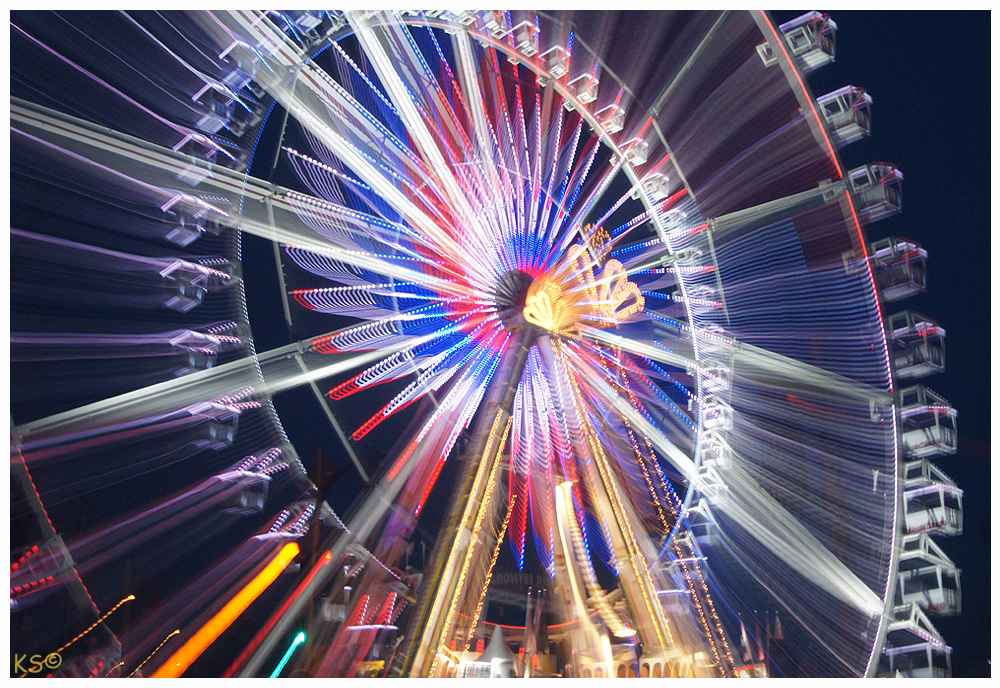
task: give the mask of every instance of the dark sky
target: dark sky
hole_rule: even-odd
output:
[[[863,87],[873,96],[873,136],[841,151],[847,170],[875,160],[893,163],[904,173],[903,214],[868,227],[870,241],[893,235],[916,239],[928,252],[928,293],[889,306],[888,313],[909,308],[930,315],[947,331],[947,372],[921,381],[948,399],[959,412],[959,453],[934,462],[964,490],[965,530],[961,537],[938,542],[962,571],[963,613],[959,617],[931,619],[953,648],[954,675],[987,675],[990,643],[990,347],[990,266],[989,259],[990,203],[990,14],[985,12],[830,12],[838,25],[836,62],[810,74],[808,82],[815,96],[850,84]],[[245,272],[265,279],[246,281],[253,322],[256,310],[278,315],[266,329],[254,323],[255,339],[261,352],[286,342],[270,246],[246,237]],[[338,465],[346,461],[307,391],[277,399],[279,413],[307,466],[319,445]],[[355,471],[348,470],[336,487],[341,495],[353,495],[361,486]],[[798,16],[799,12],[774,12],[779,23]]]

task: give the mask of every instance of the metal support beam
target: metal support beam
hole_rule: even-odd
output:
[[[472,441],[445,526],[433,550],[426,582],[420,596],[422,603],[412,618],[407,634],[409,645],[403,676],[429,677],[444,632],[445,616],[457,594],[459,553],[468,545],[476,510],[472,508],[484,498],[487,477],[500,457],[501,440],[510,418],[515,396],[528,355],[536,335],[535,327],[529,327],[516,334],[506,353],[508,360],[500,365],[497,376],[480,411]]]

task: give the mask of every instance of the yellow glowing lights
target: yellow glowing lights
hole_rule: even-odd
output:
[[[175,678],[180,676],[232,623],[264,590],[268,588],[299,553],[299,545],[293,542],[285,545],[266,567],[178,650],[153,674],[153,678]]]
[[[607,261],[598,276],[586,248],[582,245],[575,245],[569,248],[564,259],[545,274],[533,281],[529,287],[523,312],[526,320],[555,335],[576,336],[578,323],[600,328],[612,327],[623,323],[630,317],[644,308],[644,299],[637,286],[628,280],[622,264],[614,259]]]
[[[574,329],[577,314],[561,296],[562,291],[559,285],[545,278],[535,281],[530,285],[523,312],[526,320],[554,334],[561,334]]]
[[[110,610],[98,619],[94,623],[71,640],[47,656],[61,655],[62,651],[67,648],[99,625],[120,607],[127,602],[132,601],[136,599],[134,595],[130,595],[120,601]],[[26,678],[27,672],[19,676],[19,678]]]
[[[170,633],[146,658],[143,662],[139,664],[133,672],[127,678],[132,678],[152,657],[154,655],[168,642],[170,638],[180,633],[179,628]]]
[[[106,619],[120,607],[127,602],[132,601],[136,599],[134,595],[130,595],[120,601],[111,609],[90,626],[67,643],[55,651],[55,654],[59,654],[64,650],[95,628]]]
[[[486,578],[481,589],[477,606],[470,627],[474,629],[477,627],[485,597],[489,587],[492,573],[501,549],[508,524],[516,499],[516,495],[511,495],[509,507],[497,537],[491,561],[487,569]],[[468,651],[472,639],[471,636],[466,640],[465,647],[465,651]]]
[[[478,548],[481,543],[480,534],[487,516],[492,507],[494,491],[498,470],[501,464],[499,457],[503,452],[512,423],[512,417],[508,417],[505,429],[495,453],[489,454],[483,458],[492,457],[492,468],[489,475],[474,525],[471,530],[471,537],[466,547],[465,557],[459,578],[457,590],[463,590],[473,559],[478,553]],[[457,609],[457,605],[453,603],[450,607],[441,636],[442,642],[446,639],[451,631]],[[502,414],[498,414],[494,422],[493,428],[495,431]],[[487,445],[492,450],[493,445],[491,440]],[[495,434],[491,431],[491,438]]]
[[[450,581],[461,557],[462,565],[455,590],[461,591],[474,558],[478,553],[483,522],[491,505],[497,473],[501,462],[499,458],[503,453],[512,424],[513,418],[502,408],[497,411],[488,436],[485,448],[469,495],[482,495],[482,499],[469,499],[466,504],[460,524],[468,528],[470,534],[468,542],[463,546],[456,538],[449,554],[442,580]],[[447,584],[440,584],[431,609],[438,610],[448,610],[435,640],[442,648],[452,629],[457,609],[454,597],[457,593]],[[433,658],[429,675],[434,676],[442,656],[439,651]],[[497,433],[506,414],[506,420],[502,434]],[[479,508],[473,521],[473,512],[478,504]],[[486,480],[484,491],[480,492],[484,480]],[[445,600],[450,594],[452,598],[450,603]]]

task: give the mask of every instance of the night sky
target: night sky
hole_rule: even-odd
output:
[[[963,613],[958,617],[931,619],[954,650],[952,658],[954,676],[989,676],[990,620],[990,413],[989,388],[990,273],[989,254],[990,208],[990,14],[985,12],[832,12],[838,25],[836,62],[810,75],[807,82],[816,96],[849,84],[864,87],[872,97],[872,138],[848,146],[841,153],[847,169],[877,160],[892,163],[904,174],[902,214],[867,227],[870,241],[896,235],[917,240],[928,252],[928,293],[889,305],[889,313],[909,308],[927,314],[947,331],[947,371],[921,381],[958,408],[959,452],[934,462],[964,490],[965,529],[962,537],[937,541],[962,571]],[[258,351],[264,351],[310,333],[288,332],[283,319],[271,245],[246,236],[244,248],[249,307]],[[348,462],[309,391],[301,390],[281,396],[275,402],[287,431],[307,466],[320,446],[337,467]],[[330,495],[335,510],[345,510],[362,485],[355,470],[344,470]],[[270,122],[260,152],[269,168],[274,151],[265,151],[280,122]],[[798,16],[799,12],[774,12],[779,23]],[[261,175],[259,158],[252,172]]]

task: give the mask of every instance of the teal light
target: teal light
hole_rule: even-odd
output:
[[[290,658],[292,654],[298,645],[305,641],[306,638],[305,633],[300,631],[296,636],[281,660],[270,676],[269,678],[276,678],[280,673]]]

